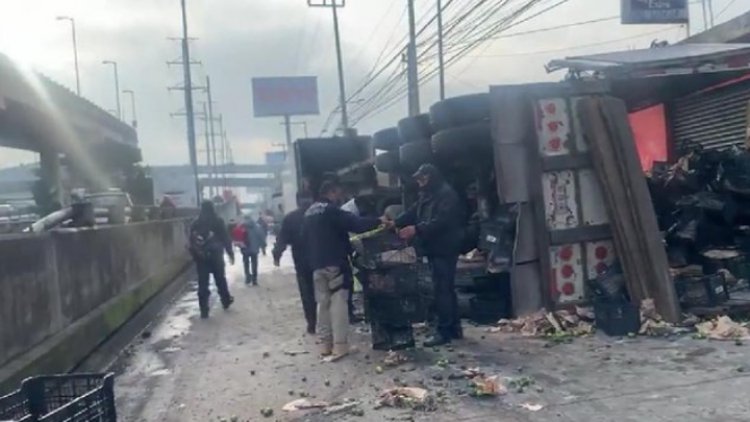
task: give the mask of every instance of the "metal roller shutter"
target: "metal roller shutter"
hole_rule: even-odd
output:
[[[736,84],[698,95],[686,97],[675,101],[673,105],[672,122],[673,135],[677,154],[682,154],[698,144],[707,149],[717,149],[744,143],[746,132],[746,124],[748,103],[750,99],[750,81],[743,81]]]

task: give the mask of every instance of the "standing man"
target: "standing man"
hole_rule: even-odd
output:
[[[307,334],[316,334],[316,308],[315,293],[313,281],[313,273],[310,266],[302,237],[302,229],[305,213],[312,203],[312,197],[299,191],[296,196],[298,208],[284,217],[272,252],[275,266],[279,267],[281,257],[287,246],[291,245],[292,253],[300,296],[307,325]]]
[[[261,228],[255,223],[250,215],[246,215],[243,224],[237,226],[242,228],[241,232],[243,235],[240,247],[242,258],[246,284],[258,286],[258,252],[266,247],[266,237]]]
[[[234,255],[232,245],[226,224],[215,212],[214,205],[211,201],[204,201],[201,205],[201,209],[198,217],[190,226],[189,249],[197,268],[198,278],[198,295],[201,318],[209,318],[209,279],[212,274],[224,309],[228,309],[235,299],[230,295],[225,274],[224,251],[229,256],[230,264],[234,265]]]
[[[463,232],[463,212],[458,195],[453,188],[444,181],[437,168],[430,164],[423,164],[414,175],[419,188],[418,201],[409,209],[395,220],[395,225],[400,228],[399,233],[400,237],[406,240],[417,237],[429,261],[433,283],[436,309],[438,316],[438,327],[433,337],[425,342],[425,347],[434,347],[448,343],[453,339],[459,339],[463,337],[458,311],[457,299],[454,285],[457,262],[462,242]]]
[[[331,361],[336,361],[349,354],[348,337],[348,296],[353,284],[353,277],[349,259],[352,249],[349,239],[349,233],[362,233],[380,226],[381,218],[362,218],[340,209],[342,189],[336,180],[327,180],[321,184],[319,201],[312,204],[306,212],[303,224],[303,240],[312,270],[318,309],[317,321],[319,334],[322,346],[321,354]]]

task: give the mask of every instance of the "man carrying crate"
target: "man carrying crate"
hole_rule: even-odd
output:
[[[453,188],[444,181],[438,169],[430,164],[423,164],[413,176],[419,186],[419,197],[417,202],[395,220],[396,227],[400,228],[399,237],[408,240],[417,237],[429,262],[432,275],[436,309],[438,316],[438,327],[433,337],[425,342],[425,347],[433,347],[448,343],[453,339],[461,339],[463,335],[459,317],[455,285],[456,268],[463,237],[463,211],[458,195]]]

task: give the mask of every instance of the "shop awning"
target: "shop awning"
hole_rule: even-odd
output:
[[[750,44],[679,44],[662,47],[571,57],[551,61],[546,68],[550,72],[567,68],[573,75],[603,79],[610,83],[613,94],[625,100],[631,109],[639,109],[688,95],[741,77],[750,73]]]

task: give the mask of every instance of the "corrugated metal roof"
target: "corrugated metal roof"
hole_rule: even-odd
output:
[[[729,58],[750,55],[750,44],[678,44],[662,47],[623,51],[609,53],[570,57],[551,61],[546,67],[549,72],[567,68],[574,71],[598,71],[608,74],[629,73],[630,71],[654,68],[679,67],[692,67],[700,65],[722,62]]]

